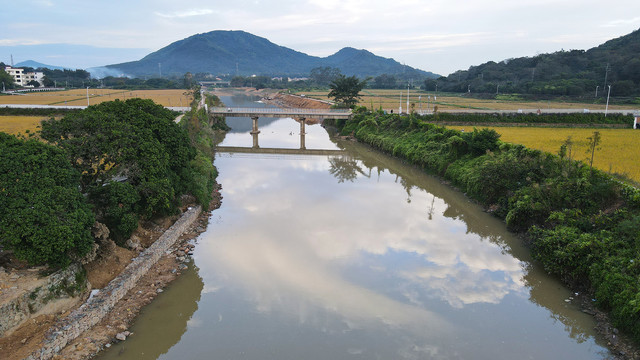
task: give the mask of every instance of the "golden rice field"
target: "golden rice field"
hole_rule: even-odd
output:
[[[26,134],[28,129],[31,133],[39,130],[41,121],[48,118],[41,116],[0,116],[0,132],[3,132],[15,135],[22,134]]]
[[[152,90],[138,90],[94,89],[88,88],[89,105],[94,105],[106,101],[111,101],[117,99],[124,100],[132,98],[136,98],[151,99],[160,105],[172,107],[185,107],[189,105],[193,98],[186,90],[182,89]],[[87,106],[87,89],[75,89],[71,90],[50,92],[38,92],[28,93],[21,95],[6,95],[0,96],[0,105],[5,104],[33,104],[42,105]]]
[[[524,127],[488,127],[500,133],[502,141],[521,144],[529,148],[537,149],[556,154],[567,138],[571,136],[573,141],[572,154],[573,159],[587,162],[589,155],[587,154],[588,138],[596,131],[600,131],[601,137],[600,150],[596,150],[593,166],[604,171],[624,175],[636,182],[640,182],[640,131],[631,129],[596,129],[574,128],[546,128]],[[467,126],[447,126],[448,128],[471,131],[473,127]]]
[[[465,109],[488,110],[549,109],[576,109],[605,110],[605,104],[592,104],[550,101],[528,101],[506,100],[486,100],[467,97],[462,94],[443,94],[437,95],[433,92],[427,92],[420,90],[409,90],[409,103],[414,105],[416,110],[432,110],[436,104],[439,110],[458,110]],[[401,90],[366,89],[361,92],[362,97],[360,100],[359,105],[375,109],[381,108],[388,111],[392,110],[396,113],[401,105],[404,113],[407,111],[407,89]],[[327,100],[328,90],[298,92],[312,98]],[[609,105],[609,109],[625,109],[629,106]]]

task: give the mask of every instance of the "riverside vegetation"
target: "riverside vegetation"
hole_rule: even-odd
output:
[[[435,117],[411,115],[402,116],[358,108],[352,120],[335,122],[343,135],[354,135],[357,139],[383,151],[404,159],[430,172],[446,178],[497,216],[503,219],[511,230],[522,233],[529,242],[533,256],[542,263],[547,271],[558,276],[571,286],[591,292],[598,307],[609,312],[613,325],[628,333],[636,342],[640,342],[640,191],[601,171],[567,157],[565,150],[556,155],[500,141],[499,134],[492,130],[486,129],[463,132],[434,125]]]
[[[94,245],[91,228],[95,220],[106,224],[113,240],[122,245],[138,226],[137,221],[178,213],[182,194],[191,194],[206,210],[210,200],[217,173],[213,163],[213,143],[210,135],[211,127],[203,110],[197,110],[199,92],[196,88],[191,111],[184,116],[180,124],[174,122],[177,114],[150,100],[136,99],[107,102],[67,114],[61,120],[51,119],[43,122],[40,137],[48,142],[0,133],[0,247],[14,252],[15,256],[34,265],[47,264],[54,268],[63,267],[87,254]]]

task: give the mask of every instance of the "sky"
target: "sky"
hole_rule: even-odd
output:
[[[217,30],[243,30],[283,46],[315,56],[328,56],[347,46],[368,50],[377,55],[394,59],[409,66],[444,75],[486,62],[572,49],[587,49],[640,28],[640,1],[636,0],[475,0],[273,0],[191,1],[145,0],[1,0],[0,25],[0,61],[10,65],[12,54],[15,63],[32,60],[51,65],[85,68],[137,60],[149,53],[192,35]]]

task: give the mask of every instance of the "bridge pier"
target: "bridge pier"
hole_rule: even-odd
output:
[[[305,133],[306,135],[305,128],[305,124],[306,118],[302,117],[299,118],[300,124],[300,148],[301,150],[305,150],[306,149],[305,138]]]
[[[253,144],[252,148],[257,149],[259,148],[258,137],[258,133],[260,132],[251,132],[251,133],[253,140]]]
[[[260,132],[258,129],[258,116],[253,116],[251,117],[252,121],[252,131],[249,133],[254,134],[259,134]]]

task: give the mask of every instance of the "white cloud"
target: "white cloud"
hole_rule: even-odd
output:
[[[208,9],[190,9],[190,10],[174,12],[172,13],[168,13],[154,12],[155,15],[165,18],[181,18],[205,15],[214,14],[214,10]]]
[[[601,27],[616,27],[629,25],[633,25],[638,26],[640,23],[640,17],[634,17],[636,18],[626,19],[618,19],[612,20],[601,25]]]

